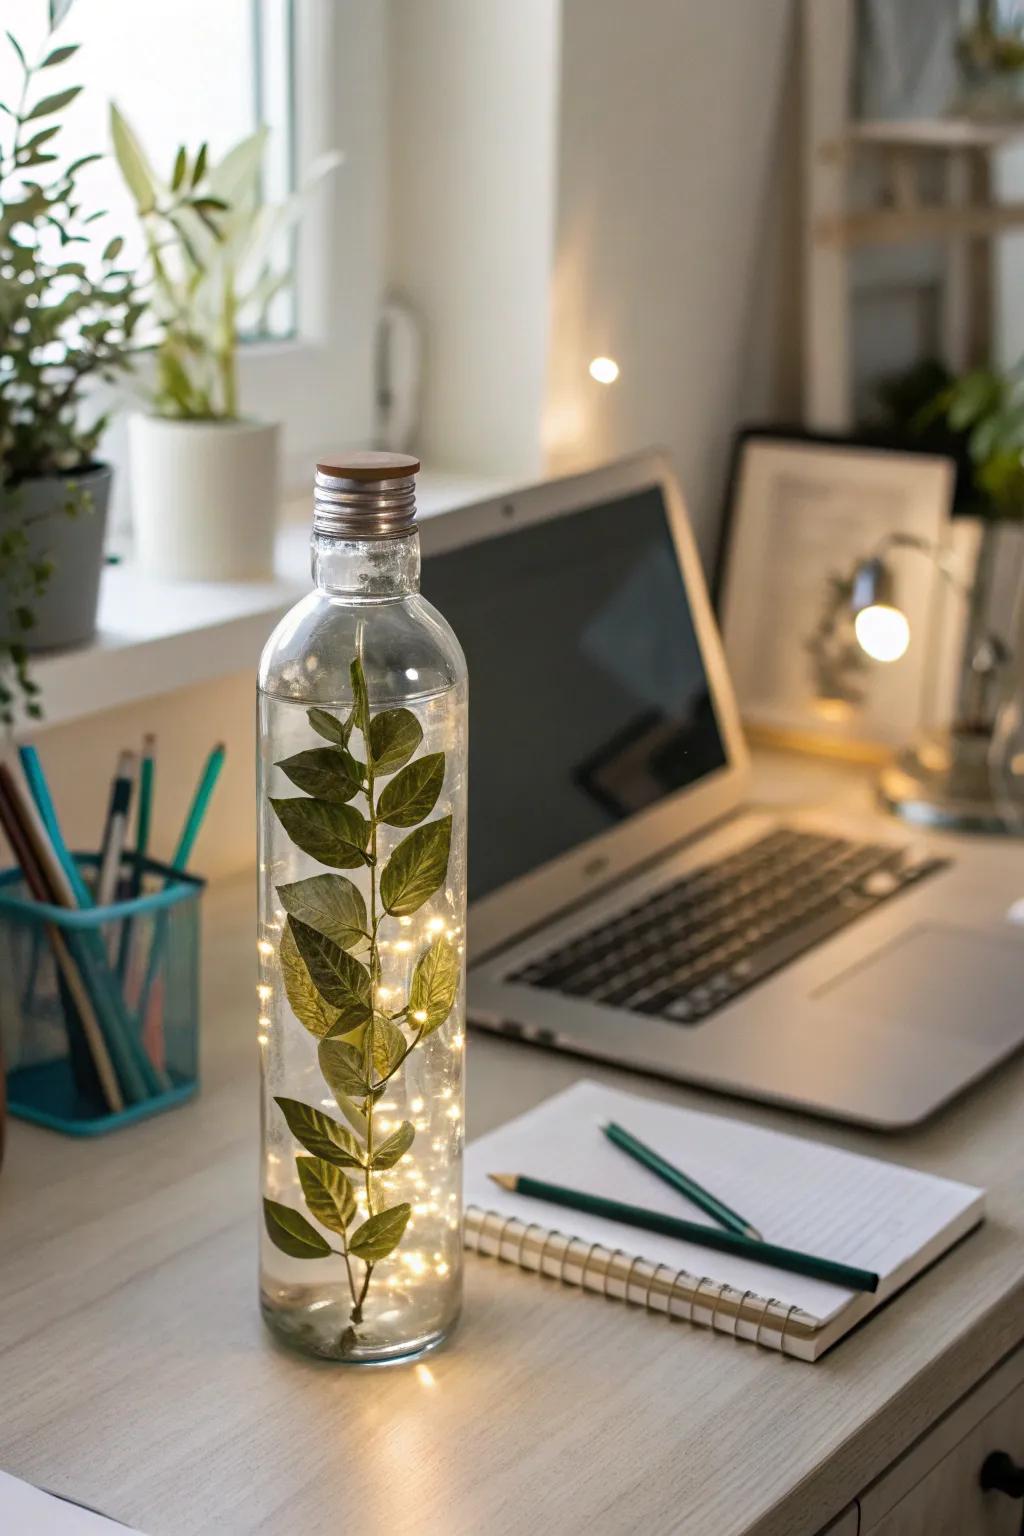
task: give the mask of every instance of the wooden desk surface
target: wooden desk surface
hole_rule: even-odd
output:
[[[205,1089],[195,1104],[91,1144],[14,1124],[0,1181],[0,1467],[99,1507],[154,1536],[335,1536],[341,1531],[420,1536],[542,1531],[703,1536],[811,1536],[1024,1335],[1024,1063],[1018,1062],[918,1133],[885,1139],[634,1078],[644,1092],[816,1136],[988,1186],[990,1216],[985,1226],[824,1360],[811,1367],[468,1256],[465,1315],[450,1346],[429,1359],[429,1377],[413,1368],[361,1371],[300,1360],[275,1347],[259,1321],[256,1291],[257,1110],[251,881],[210,890],[205,933]],[[477,1034],[470,1040],[469,1132],[477,1135],[587,1072],[613,1081],[621,1075]],[[850,791],[819,765],[769,765],[761,780],[769,798]],[[982,857],[1020,860],[1024,888],[1024,849],[990,843]]]

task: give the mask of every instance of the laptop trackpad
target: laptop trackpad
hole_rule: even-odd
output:
[[[970,1037],[974,1041],[995,1043],[1021,1033],[1021,998],[1024,991],[1024,945],[1019,938],[997,936],[941,925],[916,927],[870,955],[816,991],[815,997],[848,1015],[912,1026],[923,1033]]]

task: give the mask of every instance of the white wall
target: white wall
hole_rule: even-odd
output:
[[[561,470],[660,443],[673,452],[706,557],[713,545],[728,443],[735,424],[749,418],[797,414],[797,244],[796,5],[787,0],[563,0],[558,146],[558,190],[549,383],[544,435],[552,469]],[[587,363],[596,354],[611,354],[622,367],[619,382],[606,388],[588,378]]]
[[[415,307],[424,328],[426,385],[419,447],[425,460],[437,467],[528,477],[541,469],[539,423],[543,403],[552,236],[555,106],[559,0],[391,0],[389,44],[390,104],[390,215],[387,271],[391,286]]]

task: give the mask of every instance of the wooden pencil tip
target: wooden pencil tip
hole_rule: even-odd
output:
[[[488,1176],[491,1180],[503,1188],[515,1192],[517,1184],[517,1176],[509,1174],[491,1173]]]

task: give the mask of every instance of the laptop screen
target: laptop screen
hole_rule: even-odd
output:
[[[469,818],[469,897],[474,901],[725,765],[726,755],[659,486],[425,559],[421,590],[452,624],[468,659],[470,687]]]

